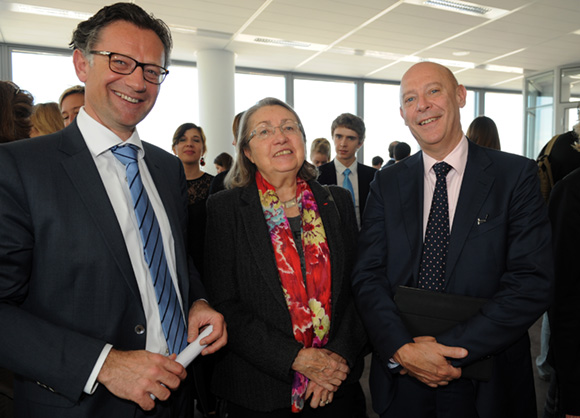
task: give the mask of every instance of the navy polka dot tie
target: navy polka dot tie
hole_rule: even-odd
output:
[[[449,241],[449,213],[446,176],[452,167],[443,161],[433,166],[437,178],[427,226],[419,275],[419,288],[435,291],[443,291],[444,283],[445,267]]]

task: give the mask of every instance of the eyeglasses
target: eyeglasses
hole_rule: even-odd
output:
[[[122,54],[106,51],[99,51],[91,50],[91,54],[106,56],[109,58],[109,66],[110,70],[118,74],[129,75],[133,73],[137,67],[141,67],[143,71],[143,77],[146,81],[159,86],[162,83],[169,72],[166,68],[153,64],[141,63],[130,57]]]
[[[279,126],[275,127],[265,123],[259,125],[251,132],[249,137],[248,142],[256,137],[260,140],[265,140],[269,139],[274,136],[277,128],[279,129],[282,135],[287,136],[295,136],[301,133],[300,126],[297,122],[289,120],[283,123]]]

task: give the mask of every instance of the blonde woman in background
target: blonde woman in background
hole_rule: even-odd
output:
[[[30,137],[32,138],[53,133],[64,129],[64,125],[59,106],[56,102],[51,102],[47,103],[41,103],[34,106],[32,115],[30,119],[32,126],[30,132]]]
[[[311,146],[310,159],[313,164],[318,167],[330,161],[330,143],[327,139],[323,138],[318,138],[313,141]]]

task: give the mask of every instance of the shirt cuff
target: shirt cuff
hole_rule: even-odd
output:
[[[108,355],[110,351],[113,347],[111,344],[106,344],[96,362],[91,374],[88,379],[84,388],[84,392],[89,395],[93,394],[98,386],[97,378]]]

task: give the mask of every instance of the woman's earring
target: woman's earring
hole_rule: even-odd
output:
[[[205,166],[205,162],[203,156],[202,156],[200,160],[200,164],[201,166]]]

